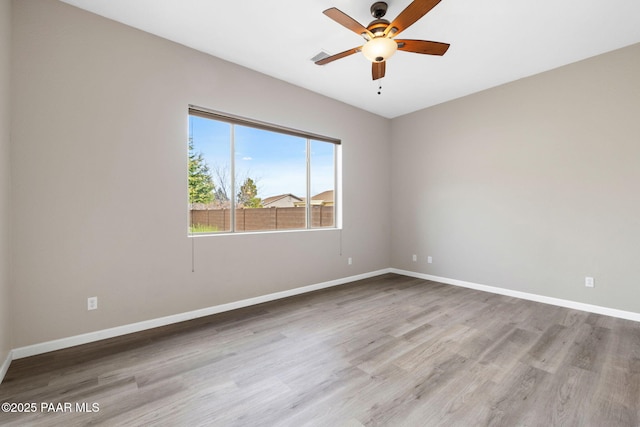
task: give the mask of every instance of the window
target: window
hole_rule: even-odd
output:
[[[337,151],[339,140],[193,107],[189,107],[189,180],[189,235],[253,231],[264,231],[321,228],[336,228],[336,201]]]

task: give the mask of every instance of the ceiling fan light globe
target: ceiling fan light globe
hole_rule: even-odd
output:
[[[377,37],[364,44],[362,51],[363,55],[371,62],[380,62],[385,61],[391,57],[396,51],[398,46],[394,40],[384,37]]]

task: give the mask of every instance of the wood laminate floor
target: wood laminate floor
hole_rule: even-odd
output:
[[[0,425],[72,426],[94,424],[125,426],[167,425],[240,426],[548,426],[640,426],[640,324],[634,322],[390,274],[347,285],[139,333],[14,361],[0,387],[0,402],[37,403],[36,413],[0,413]],[[62,408],[56,403],[73,405],[72,412],[45,412]]]

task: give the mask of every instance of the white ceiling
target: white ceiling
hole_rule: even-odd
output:
[[[67,3],[338,100],[385,117],[391,118],[635,43],[640,42],[640,0],[443,0],[431,11],[402,34],[400,38],[429,40],[450,43],[451,47],[443,57],[423,55],[398,51],[388,62],[386,76],[382,81],[382,94],[378,95],[378,83],[371,80],[371,64],[359,53],[319,67],[309,60],[322,50],[334,54],[363,44],[363,39],[325,16],[321,11],[334,6],[366,26],[372,19],[369,9],[374,0],[231,0],[227,1],[195,0],[61,0]],[[388,0],[389,7],[386,18],[392,21],[412,0]]]

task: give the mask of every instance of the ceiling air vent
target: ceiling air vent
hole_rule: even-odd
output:
[[[310,60],[315,63],[316,62],[323,59],[327,58],[331,55],[324,51],[320,51],[320,52],[311,58]]]

